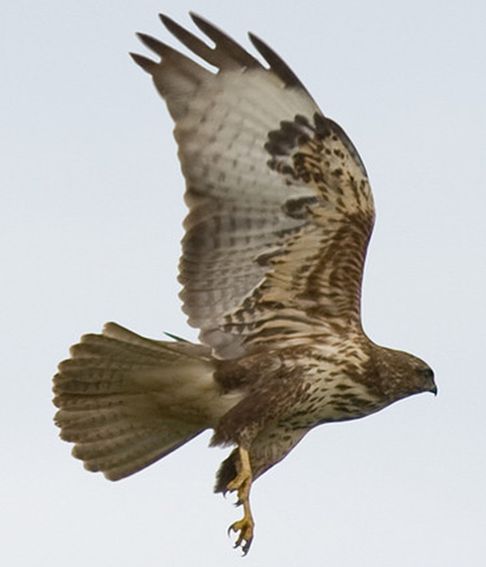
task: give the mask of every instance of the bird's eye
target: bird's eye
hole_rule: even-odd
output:
[[[422,373],[425,378],[429,378],[432,379],[434,378],[434,374],[433,370],[429,367],[422,369]]]

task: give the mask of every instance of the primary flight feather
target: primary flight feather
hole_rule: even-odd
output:
[[[208,428],[214,429],[212,444],[236,446],[217,473],[217,492],[235,491],[244,509],[243,517],[229,528],[237,533],[236,545],[248,552],[255,530],[249,499],[252,482],[281,459],[317,424],[361,418],[411,394],[437,390],[430,366],[412,355],[378,346],[366,336],[361,326],[360,301],[363,267],[374,220],[374,207],[367,173],[356,149],[341,127],[323,114],[298,78],[270,47],[250,33],[251,41],[265,61],[265,65],[206,20],[191,13],[195,25],[213,42],[213,47],[166,16],[160,16],[165,26],[183,45],[214,68],[209,70],[156,38],[139,33],[140,40],[158,57],[157,61],[132,53],[133,60],[150,74],[175,123],[175,135],[186,186],[187,215],[180,268],[183,307],[191,325],[200,329],[201,344],[146,339],[110,322],[100,334],[85,335],[71,350],[71,358],[62,362],[54,379],[55,404],[60,408],[55,417],[63,439],[76,443],[72,454],[83,460],[87,468],[114,480],[128,476],[158,460]]]

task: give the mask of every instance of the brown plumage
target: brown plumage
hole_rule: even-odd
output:
[[[162,22],[187,48],[217,69],[213,73],[152,36],[139,35],[144,44],[160,57],[158,63],[138,54],[131,57],[152,77],[173,118],[189,208],[180,267],[183,306],[191,325],[200,328],[201,345],[178,341],[155,341],[141,337],[111,322],[100,335],[86,335],[71,350],[71,358],[61,363],[54,379],[55,404],[60,408],[55,418],[63,439],[76,443],[72,454],[83,460],[87,469],[102,472],[111,480],[122,479],[161,458],[206,429],[214,429],[212,444],[237,446],[218,470],[216,492],[236,491],[244,510],[244,518],[230,527],[239,534],[235,544],[247,552],[252,540],[254,524],[249,504],[251,482],[284,457],[315,425],[364,417],[400,399],[424,391],[437,392],[432,372],[425,362],[409,354],[377,346],[367,338],[361,326],[360,297],[364,259],[374,220],[374,207],[366,170],[353,144],[338,124],[324,116],[294,73],[267,45],[251,34],[252,43],[267,62],[267,68],[225,34],[198,16],[191,15],[197,27],[213,41],[214,48],[163,15]]]

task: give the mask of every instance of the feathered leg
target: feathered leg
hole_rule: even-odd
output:
[[[259,387],[255,388],[256,394],[251,393],[245,397],[221,418],[211,441],[212,446],[235,444],[237,447],[223,463],[219,470],[215,490],[219,492],[237,492],[238,502],[243,505],[243,518],[232,524],[228,531],[237,533],[235,547],[240,547],[245,555],[248,551],[253,539],[255,526],[250,507],[250,492],[253,481],[266,470],[281,459],[305,435],[305,430],[296,431],[286,425],[285,418],[291,407],[302,393],[302,383],[290,371],[286,374],[281,374],[274,380],[266,376]],[[224,385],[225,376],[220,374],[219,379]],[[234,376],[227,372],[230,379]]]

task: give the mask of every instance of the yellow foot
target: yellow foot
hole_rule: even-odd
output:
[[[244,514],[242,519],[233,523],[228,529],[228,533],[234,532],[238,534],[234,548],[240,547],[245,555],[247,554],[253,539],[255,524],[251,512],[249,500],[250,489],[252,482],[252,473],[248,451],[240,447],[239,452],[240,459],[239,466],[239,471],[237,475],[227,486],[228,491],[232,492],[237,491],[238,499],[238,504],[243,504]]]
[[[228,534],[234,532],[238,534],[234,547],[236,548],[240,547],[244,555],[248,553],[253,539],[254,527],[254,522],[251,516],[247,516],[246,513],[241,520],[235,522],[230,526],[228,530]]]

